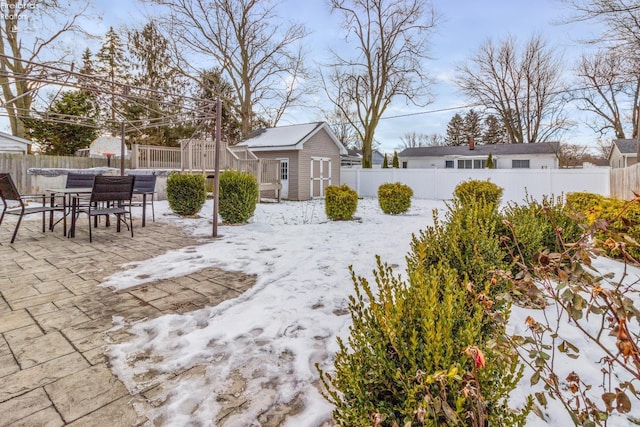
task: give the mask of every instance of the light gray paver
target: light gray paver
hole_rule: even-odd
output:
[[[152,425],[136,410],[161,403],[144,394],[131,395],[108,367],[107,346],[132,338],[126,328],[113,330],[113,316],[121,317],[130,323],[171,313],[195,310],[235,297],[253,285],[255,277],[213,269],[205,269],[187,276],[164,280],[117,292],[98,286],[106,277],[121,269],[132,268],[121,264],[133,261],[142,261],[170,250],[197,245],[198,240],[185,236],[181,230],[168,225],[150,222],[144,229],[137,227],[135,236],[102,229],[91,245],[85,231],[80,231],[75,239],[65,239],[57,228],[54,232],[40,233],[39,221],[25,221],[21,227],[16,244],[6,244],[10,237],[11,226],[0,225],[0,361],[0,426],[127,426]],[[182,373],[177,372],[169,376],[178,381]]]
[[[117,379],[105,365],[95,365],[63,378],[46,386],[45,390],[65,421],[70,422],[90,413],[129,394],[122,382]]]

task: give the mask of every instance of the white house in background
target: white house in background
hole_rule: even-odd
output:
[[[610,168],[623,168],[637,163],[637,151],[638,143],[636,139],[617,139],[613,141],[613,143],[608,157]]]
[[[559,169],[559,164],[557,155],[559,148],[559,142],[539,143],[527,143],[475,145],[472,138],[467,146],[444,146],[407,148],[398,154],[401,168],[454,169],[483,169],[490,154],[495,168],[500,169]]]
[[[341,161],[341,165],[347,167],[358,167],[362,165],[362,158],[363,158],[361,149],[347,149],[347,154],[342,156]],[[382,167],[384,159],[384,154],[376,149],[372,149],[372,168],[378,168]],[[389,166],[391,166],[392,157],[390,158],[388,157]]]
[[[346,155],[347,151],[337,138],[326,122],[316,122],[304,124],[259,129],[251,134],[243,141],[236,145],[246,147],[259,158],[280,160],[281,170],[281,194],[283,198],[294,200],[306,200],[316,197],[323,197],[326,187],[330,185],[340,185],[340,174],[341,156]]]
[[[0,153],[28,154],[28,148],[32,143],[32,142],[23,138],[17,137],[10,134],[4,132],[0,132]]]

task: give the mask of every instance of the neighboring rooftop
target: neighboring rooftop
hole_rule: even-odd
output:
[[[489,155],[490,152],[493,155],[541,154],[554,154],[559,151],[559,142],[550,142],[548,143],[530,143],[524,144],[520,143],[506,144],[498,144],[476,145],[474,149],[470,149],[468,145],[454,146],[413,147],[405,149],[398,154],[400,157],[427,157],[450,156],[468,156],[472,155],[477,156]]]
[[[638,141],[635,139],[615,139],[613,142],[618,148],[619,151],[624,154],[637,154],[637,147]]]

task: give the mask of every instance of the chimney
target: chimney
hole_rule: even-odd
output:
[[[469,136],[468,140],[469,142],[469,150],[473,150],[475,149],[475,145],[474,138],[473,136]]]

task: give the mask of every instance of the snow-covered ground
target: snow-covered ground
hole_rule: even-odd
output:
[[[182,219],[171,213],[166,202],[156,202],[156,220],[179,224],[195,235],[203,237],[201,245],[170,252],[128,268],[109,277],[101,286],[122,289],[165,278],[178,276],[211,267],[257,275],[257,284],[241,296],[216,306],[181,315],[170,315],[128,326],[135,335],[131,341],[111,347],[110,356],[113,369],[131,391],[142,390],[162,381],[165,392],[162,404],[147,415],[165,425],[212,425],[221,408],[219,396],[229,391],[238,374],[245,379],[243,395],[248,399],[240,412],[230,415],[225,422],[229,427],[259,425],[255,418],[267,408],[279,404],[288,405],[297,397],[297,413],[286,420],[286,426],[318,426],[331,417],[331,407],[319,393],[316,362],[326,369],[331,369],[331,357],[337,350],[336,336],[347,337],[350,320],[347,306],[353,287],[348,268],[351,264],[357,274],[372,279],[376,255],[402,273],[412,234],[432,224],[433,209],[444,212],[445,204],[438,201],[414,200],[408,214],[393,216],[383,215],[375,199],[363,199],[358,202],[357,221],[327,222],[322,200],[259,204],[249,225],[237,226],[219,226],[219,239],[211,239],[212,204],[209,200],[197,219]],[[596,362],[601,358],[588,342],[580,341],[581,357],[577,360],[557,361],[560,370],[585,372],[582,378],[596,387],[603,379]],[[562,408],[552,401],[545,421],[532,414],[528,426],[553,426],[572,423]],[[510,323],[512,331],[523,331],[527,310],[514,309]],[[171,379],[172,373],[202,366],[202,374],[177,381]],[[526,375],[512,400],[519,403],[532,391]],[[620,264],[603,260],[602,268],[619,272]],[[629,425],[628,421],[616,417],[608,426]],[[635,407],[633,413],[637,417],[640,411]]]

